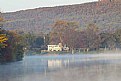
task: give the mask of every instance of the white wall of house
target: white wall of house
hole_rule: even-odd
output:
[[[48,45],[48,51],[62,51],[62,47],[59,45]]]

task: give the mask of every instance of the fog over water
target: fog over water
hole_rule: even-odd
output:
[[[16,62],[0,65],[0,81],[121,81],[121,55],[119,54],[96,54],[98,55],[93,54],[89,54],[83,55],[83,54],[81,55],[66,55],[48,56],[37,56],[39,55],[33,56],[25,56],[25,59],[24,57],[23,61]]]

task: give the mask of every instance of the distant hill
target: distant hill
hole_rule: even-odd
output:
[[[77,22],[80,24],[80,27],[85,28],[88,24],[93,23],[94,23],[99,27],[103,29],[112,28],[110,29],[121,28],[121,3],[116,3],[112,2],[106,3],[95,2],[91,2],[91,3],[80,4],[64,6],[51,7],[41,8],[32,9],[19,11],[15,12],[7,13],[3,13],[5,20],[8,20],[4,27],[5,28],[9,30],[22,30],[28,32],[32,32],[32,31],[36,33],[44,32],[48,33],[51,29],[53,23],[58,20],[76,21]]]

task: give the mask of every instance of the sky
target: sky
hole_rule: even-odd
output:
[[[5,12],[13,12],[21,10],[32,9],[42,7],[48,7],[59,6],[66,5],[79,4],[89,2],[98,1],[96,0],[0,0],[0,11]]]

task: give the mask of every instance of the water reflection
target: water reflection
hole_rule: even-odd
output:
[[[59,68],[57,67],[61,68],[62,66],[62,60],[49,60],[47,61],[48,67],[49,68]]]
[[[23,61],[11,63],[10,64],[0,65],[0,81],[120,81],[121,79],[121,59],[120,61],[121,56],[114,57],[110,59],[106,57],[104,58],[98,56],[88,55],[65,55],[61,56],[26,56]]]
[[[48,69],[50,69],[63,68],[69,67],[69,64],[73,63],[71,62],[75,63],[76,61],[77,60],[67,59],[61,59],[57,60],[56,58],[56,60],[54,59],[52,60],[47,60],[48,67],[47,65]]]

